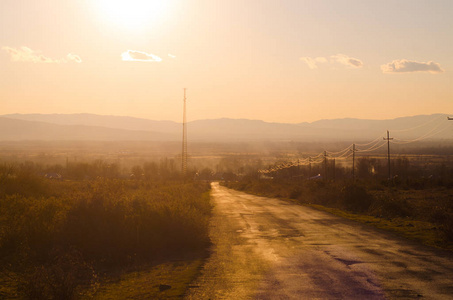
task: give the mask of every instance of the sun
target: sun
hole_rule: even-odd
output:
[[[169,1],[165,0],[96,0],[97,9],[106,20],[115,24],[124,29],[138,30],[148,26],[152,23],[160,19],[165,15]]]

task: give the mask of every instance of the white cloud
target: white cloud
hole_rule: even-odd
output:
[[[356,68],[360,68],[363,66],[363,62],[361,60],[354,58],[348,56],[343,54],[339,54],[330,56],[330,60],[326,57],[318,57],[314,58],[308,57],[301,57],[300,60],[306,63],[310,69],[317,69],[319,64],[329,63],[332,64],[338,63],[349,67]]]
[[[348,56],[343,54],[337,54],[330,57],[336,62],[345,65],[349,67],[355,68],[359,68],[363,67],[363,63],[361,60],[354,58]]]
[[[67,56],[67,60],[69,61],[73,61],[77,63],[81,63],[82,62],[81,58],[77,55],[75,55],[71,53],[70,52]]]
[[[123,62],[124,61],[133,61],[152,62],[161,62],[163,59],[153,54],[149,54],[144,52],[132,50],[129,50],[121,54]]]
[[[176,56],[172,54],[168,54],[169,57],[174,59],[175,57],[176,59]]]
[[[444,71],[438,63],[432,61],[426,62],[420,62],[412,61],[404,59],[395,60],[390,63],[385,64],[380,66],[383,73],[403,73],[420,72],[439,73],[443,73]]]
[[[2,47],[2,50],[6,51],[10,55],[11,61],[18,62],[22,62],[45,63],[62,63],[73,62],[80,63],[82,62],[81,58],[77,55],[71,54],[71,53],[66,56],[66,58],[60,59],[55,59],[47,57],[39,53],[39,51],[35,51],[27,47],[13,48],[4,46],[6,47]]]
[[[311,69],[317,69],[318,67],[317,63],[326,63],[327,61],[328,60],[324,57],[318,57],[314,58],[308,57],[301,57],[300,60],[304,61],[308,66]]]

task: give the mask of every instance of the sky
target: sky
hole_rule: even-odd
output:
[[[453,113],[453,1],[449,0],[316,0],[126,0],[0,0],[0,114],[21,113],[88,113],[139,117],[156,120],[182,121],[183,88],[187,88],[187,120],[223,118],[257,119],[272,122],[296,123],[338,118],[382,119],[433,113]]]

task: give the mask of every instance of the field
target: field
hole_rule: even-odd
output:
[[[65,299],[164,299],[181,297],[198,274],[209,249],[208,224],[211,211],[208,181],[223,180],[228,187],[264,196],[284,198],[401,234],[429,245],[453,250],[453,162],[448,153],[452,148],[406,148],[407,155],[395,153],[392,158],[392,181],[387,180],[387,162],[383,153],[356,158],[354,182],[352,178],[352,165],[350,160],[300,166],[278,167],[287,162],[312,155],[325,147],[330,148],[345,146],[333,144],[271,143],[228,144],[200,143],[191,145],[191,152],[188,176],[183,178],[180,171],[180,143],[54,142],[2,142],[0,149],[0,298]],[[277,171],[264,175],[258,171],[277,167]],[[307,179],[319,173],[324,175],[314,181]]]
[[[262,196],[283,198],[330,212],[341,216],[373,225],[380,228],[392,231],[431,246],[453,250],[453,188],[442,186],[427,186],[422,188],[394,187],[389,187],[383,184],[373,184],[364,181],[353,183],[349,181],[338,182],[324,181],[246,180],[224,183],[228,187]]]
[[[330,156],[318,158],[316,163],[298,165],[299,157],[317,156],[314,151],[323,154],[322,148],[340,149],[347,144],[328,144],[294,145],[286,151],[273,151],[273,155],[263,156],[261,161],[267,163],[267,167],[262,163],[261,172],[249,172],[226,180],[225,186],[263,196],[285,198],[306,205],[310,205],[349,218],[372,224],[378,227],[393,231],[432,246],[453,250],[453,164],[451,143],[439,142],[435,144],[421,143],[417,145],[400,145],[393,147],[390,165],[391,178],[388,177],[389,168],[386,151],[365,155],[356,155],[353,174],[353,166],[351,154],[345,159],[334,159]],[[253,166],[246,166],[242,169],[253,169]],[[308,149],[314,152],[303,152]]]
[[[41,165],[29,164],[4,164],[0,171],[0,269],[0,298],[60,299],[89,298],[115,299],[140,297],[140,293],[149,295],[153,298],[182,295],[190,282],[196,275],[209,243],[207,227],[211,209],[209,198],[209,185],[201,182],[183,181],[177,178],[164,180],[124,179],[117,177],[99,175],[99,163],[87,164],[88,168],[83,180],[47,178],[39,172]],[[119,290],[112,288],[120,285],[130,286]],[[167,273],[172,270],[175,276],[169,277]]]

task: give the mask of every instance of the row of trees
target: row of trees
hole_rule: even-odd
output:
[[[333,160],[328,160],[324,163],[313,164],[312,166],[294,166],[282,169],[269,173],[270,177],[278,179],[294,180],[301,179],[307,179],[319,174],[323,179],[332,181],[339,180],[348,180],[352,179],[354,174],[355,178],[359,180],[372,181],[387,181],[389,168],[387,159],[372,157],[363,157],[356,160],[355,166],[353,174],[352,164],[341,164],[337,163]],[[432,159],[428,160],[419,160],[415,158],[400,157],[391,160],[390,168],[392,180],[396,183],[421,181],[442,184],[453,184],[452,180],[453,176],[453,162],[447,159],[437,160]]]
[[[48,165],[43,165],[28,161],[22,163],[2,164],[0,176],[7,176],[7,174],[18,176],[23,176],[26,174],[34,174],[56,179],[56,177],[51,175],[60,174],[61,178],[73,180],[80,180],[100,178],[123,178],[148,179],[152,180],[163,179],[177,179],[181,177],[180,167],[176,163],[174,159],[163,158],[159,161],[147,162],[142,165],[136,165],[130,168],[122,169],[118,163],[105,161],[100,159],[89,162],[70,162],[65,165],[58,164]]]
[[[161,180],[176,180],[182,178],[180,163],[177,159],[162,158],[158,161],[146,162],[140,165],[134,165],[129,168],[121,167],[118,163],[101,160],[96,160],[92,162],[70,162],[63,166],[59,164],[45,166],[30,162],[4,166],[3,173],[16,169],[21,176],[28,174],[39,174],[43,176],[55,174],[60,174],[63,179],[76,180],[88,180],[98,178],[115,178],[156,181]],[[447,184],[453,176],[453,162],[446,157],[436,157],[412,156],[410,157],[399,157],[392,159],[390,167],[392,178],[397,181],[417,180],[434,181]],[[201,169],[189,168],[187,178],[205,180],[236,180],[245,176],[256,178],[260,177],[259,171],[265,168],[263,161],[257,157],[244,157],[228,156],[219,160],[217,164],[209,166],[198,165]],[[281,160],[271,166],[278,170],[269,173],[261,177],[291,180],[304,180],[320,174],[323,179],[332,180],[349,180],[353,177],[352,162],[328,159],[324,162],[308,165],[295,166],[283,168],[278,168],[285,160]],[[362,157],[355,160],[354,173],[355,178],[360,180],[383,181],[388,179],[388,160],[383,157]]]

